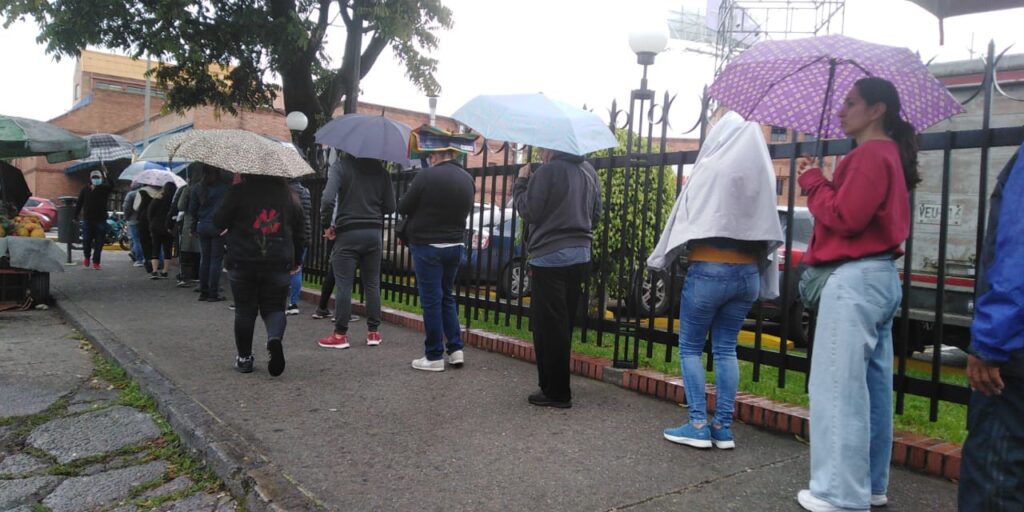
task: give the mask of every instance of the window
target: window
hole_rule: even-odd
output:
[[[777,177],[776,180],[776,194],[779,196],[783,195],[785,190],[785,178]]]
[[[773,126],[772,125],[770,135],[770,142],[775,143],[782,142],[786,142],[788,139],[788,131],[785,127]]]

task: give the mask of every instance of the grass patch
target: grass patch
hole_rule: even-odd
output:
[[[138,452],[142,454],[142,461],[165,460],[168,464],[168,481],[179,476],[187,476],[195,483],[187,494],[194,492],[215,492],[223,489],[223,485],[211,469],[202,462],[191,455],[167,421],[157,411],[155,400],[139,388],[137,383],[131,380],[120,366],[94,352],[93,359],[95,367],[94,376],[108,382],[120,392],[119,404],[142,410],[150,415],[161,431],[161,437],[147,444]],[[132,495],[136,496],[151,488],[161,485],[164,481],[156,481],[138,489]],[[152,498],[136,505],[149,507],[158,505],[164,501]]]
[[[906,394],[904,401],[904,413],[894,415],[894,428],[963,444],[966,437],[966,422],[967,406],[940,401],[938,419],[935,423],[929,420],[929,398]],[[808,407],[809,398],[805,390],[807,377],[804,373],[790,370],[786,372],[786,386],[781,388],[777,386],[780,369],[762,364],[758,381],[753,380],[754,363],[740,360],[739,364],[740,376],[739,391],[750,393],[784,403]],[[522,318],[521,327],[517,327],[518,318],[493,311],[486,314],[481,310],[479,315],[473,319],[470,326],[499,334],[515,337],[527,341],[532,341],[528,318]],[[640,349],[638,362],[640,367],[676,376],[680,375],[677,349],[655,343],[649,358],[645,343]],[[581,331],[577,329],[573,335],[572,349],[574,353],[613,359],[614,335],[604,333],[599,346],[597,331],[589,330],[585,341],[581,337]],[[423,313],[419,306],[387,298],[386,293],[382,292],[382,305],[397,310],[417,314]],[[966,377],[961,375],[943,374],[940,381],[952,384],[966,385]],[[930,381],[930,373],[908,368],[906,375]],[[665,362],[667,349],[672,351],[672,361]],[[319,284],[307,282],[305,286],[319,290]],[[708,371],[706,378],[708,382],[714,382],[714,374]],[[353,293],[353,301],[362,300],[358,293]],[[706,364],[706,353],[703,360]]]

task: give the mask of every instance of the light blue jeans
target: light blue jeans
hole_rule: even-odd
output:
[[[689,265],[681,295],[679,340],[680,362],[691,424],[707,423],[707,406],[705,392],[705,373],[701,358],[709,330],[711,334],[716,388],[716,403],[714,423],[727,427],[731,425],[738,382],[738,367],[736,355],[737,336],[745,318],[759,292],[759,273],[755,264],[734,264],[703,262],[694,262]]]
[[[897,270],[892,258],[855,260],[842,265],[832,273],[822,291],[817,320],[809,380],[811,461],[810,491],[815,496],[841,508],[869,509],[871,494],[885,495],[887,489],[892,441],[893,342],[892,325],[902,294]]]
[[[129,226],[132,246],[131,253],[133,257],[133,261],[143,262],[144,256],[140,237],[141,235],[137,223],[131,223]]]
[[[290,285],[288,305],[297,305],[299,302],[302,285],[304,261],[309,249],[304,247],[299,263],[298,261],[299,270],[298,272],[290,276]]]

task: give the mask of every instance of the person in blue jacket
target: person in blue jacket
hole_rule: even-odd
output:
[[[974,320],[971,327],[972,339],[969,349],[967,374],[972,393],[968,408],[968,436],[962,451],[959,498],[959,511],[964,512],[1024,511],[1024,274],[1019,270],[1024,258],[1024,222],[1015,203],[1024,197],[1024,159],[1023,146],[1000,174],[992,198],[987,231],[982,252]]]

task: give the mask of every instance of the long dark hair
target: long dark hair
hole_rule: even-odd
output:
[[[886,107],[886,112],[883,118],[883,131],[898,144],[905,179],[908,189],[912,189],[922,181],[918,172],[918,146],[916,132],[912,125],[900,116],[901,103],[897,89],[890,81],[877,77],[866,77],[855,82],[855,86],[859,94],[868,106],[884,103]]]

